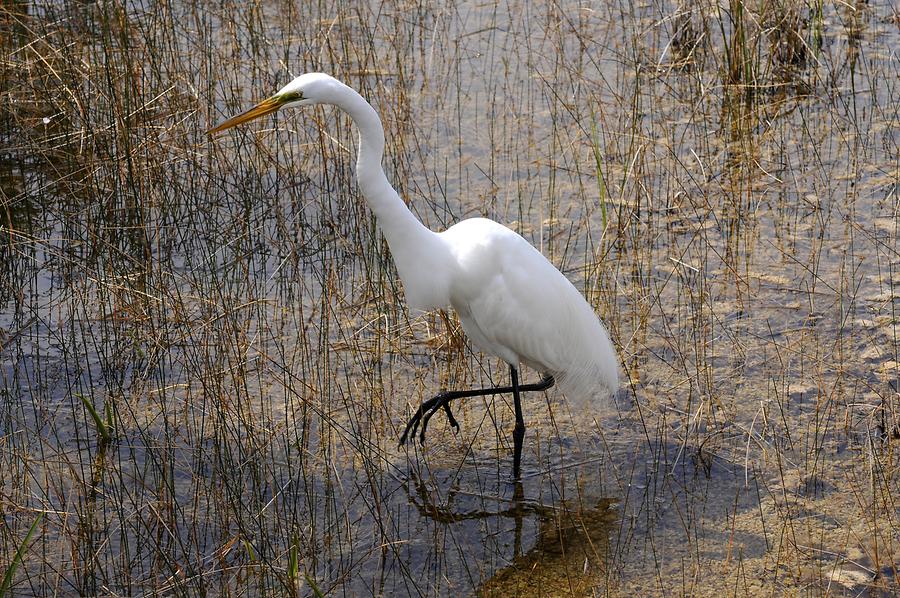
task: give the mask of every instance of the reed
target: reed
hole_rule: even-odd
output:
[[[345,3],[82,3],[65,0],[0,6],[0,551],[5,595],[98,594],[493,595],[543,579],[545,592],[666,594],[897,592],[898,488],[900,226],[896,9],[883,0],[859,3],[783,0],[680,3]],[[434,419],[427,444],[398,448],[399,429],[422,398],[444,388],[487,385],[506,374],[505,365],[472,351],[452,312],[410,318],[389,252],[353,180],[356,134],[347,118],[329,108],[281,115],[210,141],[208,125],[247,107],[293,76],[312,69],[330,72],[363,92],[384,118],[388,148],[384,166],[415,214],[435,230],[472,215],[503,221],[537,246],[581,289],[606,321],[622,358],[626,382],[613,410],[575,413],[558,394],[530,398],[523,485],[507,481],[512,411],[508,397],[459,405],[460,435]]]

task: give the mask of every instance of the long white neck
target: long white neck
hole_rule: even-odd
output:
[[[385,141],[383,126],[374,108],[352,88],[343,85],[343,92],[334,104],[349,114],[359,129],[359,147],[357,161],[357,176],[359,186],[387,241],[405,290],[408,304],[414,311],[446,306],[449,301],[449,291],[444,280],[449,280],[451,264],[449,251],[439,235],[425,227],[412,213],[388,181],[382,166]]]

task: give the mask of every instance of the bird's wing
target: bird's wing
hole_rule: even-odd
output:
[[[486,220],[456,232],[463,233],[457,239],[459,272],[455,275],[451,303],[458,312],[465,330],[480,349],[499,356],[513,366],[521,363],[555,376],[567,394],[585,395],[616,390],[618,382],[618,364],[606,330],[579,291],[536,249],[520,236],[499,224]]]
[[[571,331],[571,304],[585,301],[564,276],[538,251],[520,236],[493,221],[482,221],[469,228],[459,243],[458,260],[459,271],[451,298],[454,307],[459,313],[467,332],[481,349],[493,353],[514,364],[522,361],[531,366],[548,370],[560,368],[565,363],[565,338]]]

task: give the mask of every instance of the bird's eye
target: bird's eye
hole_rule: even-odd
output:
[[[284,102],[292,102],[302,100],[303,96],[302,92],[296,91],[286,92],[281,95],[280,99]]]

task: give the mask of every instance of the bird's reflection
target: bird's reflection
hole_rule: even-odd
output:
[[[502,503],[495,510],[478,510],[454,511],[452,507],[436,504],[427,486],[417,475],[410,485],[410,501],[423,517],[445,524],[499,517],[511,518],[514,522],[514,544],[512,558],[507,566],[497,570],[476,589],[476,596],[544,596],[583,595],[604,582],[609,532],[616,521],[616,511],[610,507],[617,501],[610,499],[602,499],[589,506],[564,503],[550,507],[525,498],[523,484],[515,481],[511,499],[497,499]],[[523,525],[528,517],[536,517],[540,523],[535,545],[523,550]]]

